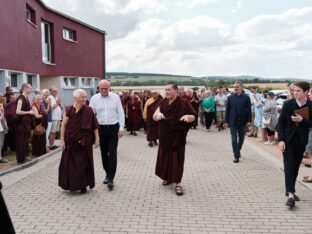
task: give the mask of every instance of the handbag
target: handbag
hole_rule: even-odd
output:
[[[263,125],[267,126],[270,125],[271,121],[272,121],[272,117],[268,115],[264,115],[262,120],[263,124]]]
[[[45,129],[40,122],[39,126],[38,124],[33,131],[33,135],[43,135],[45,133]]]

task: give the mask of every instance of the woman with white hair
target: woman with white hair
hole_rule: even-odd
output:
[[[86,105],[87,99],[87,95],[85,91],[81,89],[78,89],[73,92],[74,98],[74,104],[67,109],[64,115],[61,130],[61,146],[63,151],[59,169],[59,186],[65,190],[75,191],[79,190],[82,195],[87,192],[87,185],[91,190],[95,185],[93,158],[93,152],[92,145],[99,146],[98,122],[92,108]]]
[[[35,123],[36,127],[33,131],[32,142],[32,155],[37,156],[41,156],[45,154],[46,154],[47,150],[46,145],[46,131],[48,123],[47,122],[47,113],[43,105],[42,104],[42,97],[40,94],[36,94],[33,100],[33,104],[32,109],[34,112]]]

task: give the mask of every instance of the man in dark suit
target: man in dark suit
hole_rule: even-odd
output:
[[[0,227],[1,233],[10,234],[14,234],[15,232],[14,228],[11,221],[7,208],[2,194],[1,192],[2,186],[1,181],[0,184]]]
[[[246,126],[251,126],[252,115],[251,112],[251,103],[250,98],[243,92],[242,84],[239,80],[234,83],[234,93],[228,97],[226,108],[225,118],[225,122],[224,127],[230,127],[231,134],[232,140],[232,145],[234,157],[234,163],[238,163],[241,156],[240,152],[244,141],[246,130]]]
[[[307,99],[307,96],[311,85],[307,82],[298,82],[294,84],[294,98],[284,102],[277,126],[278,132],[279,148],[283,153],[284,167],[286,191],[287,200],[286,205],[290,207],[295,207],[295,201],[300,201],[299,197],[295,195],[295,186],[298,173],[305,149],[308,142],[309,128],[312,128],[312,102]],[[300,115],[295,113],[295,111],[308,106],[309,110],[309,119],[305,119]]]

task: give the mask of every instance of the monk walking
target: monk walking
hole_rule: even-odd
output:
[[[74,97],[75,101],[73,105],[67,109],[65,116],[64,114],[61,132],[61,146],[63,150],[62,156],[59,168],[59,186],[65,190],[75,191],[80,190],[81,195],[87,193],[87,185],[91,190],[95,185],[93,155],[93,150],[92,145],[95,144],[96,149],[99,145],[98,122],[92,108],[86,105],[87,95],[84,90],[79,89],[74,91]]]
[[[137,132],[140,128],[140,126],[142,119],[142,113],[141,102],[139,101],[137,96],[133,94],[130,95],[130,99],[127,103],[126,108],[126,117],[128,120],[127,130],[131,133],[129,134],[132,135],[137,136],[136,130]]]
[[[158,122],[154,121],[153,116],[160,103],[162,100],[162,98],[157,91],[152,91],[151,94],[152,97],[146,101],[146,103],[144,107],[143,117],[146,124],[147,130],[147,137],[148,145],[153,148],[153,145],[158,145],[157,139],[158,141],[159,137],[159,126]]]
[[[176,82],[170,82],[166,85],[165,92],[166,98],[161,102],[153,117],[154,121],[159,121],[159,146],[156,167],[156,175],[163,179],[163,185],[168,185],[172,183],[176,183],[175,191],[177,195],[183,195],[183,190],[181,184],[182,176],[183,176],[185,152],[186,136],[191,123],[195,120],[195,116],[196,114],[189,101],[185,100],[178,96],[178,88]]]

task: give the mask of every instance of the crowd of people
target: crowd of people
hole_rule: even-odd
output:
[[[183,194],[181,183],[183,173],[186,138],[190,129],[197,129],[199,124],[209,132],[214,128],[219,132],[229,127],[231,136],[234,163],[239,163],[245,136],[258,138],[261,133],[259,140],[268,145],[274,145],[277,137],[279,142],[279,146],[284,156],[286,195],[288,196],[287,205],[292,207],[299,198],[295,194],[295,183],[303,156],[311,159],[312,146],[311,125],[312,110],[311,103],[312,91],[308,82],[298,82],[290,86],[288,99],[281,110],[277,106],[275,95],[272,91],[258,92],[257,87],[252,87],[251,92],[246,93],[241,82],[235,82],[232,90],[223,87],[215,88],[203,88],[199,90],[185,89],[172,81],[166,86],[164,98],[157,90],[146,90],[142,92],[135,92],[131,90],[118,94],[112,91],[108,81],[102,80],[99,85],[98,92],[89,101],[84,90],[75,90],[73,94],[74,104],[69,107],[64,107],[55,87],[43,90],[35,90],[32,100],[28,100],[33,89],[30,84],[23,84],[19,96],[15,96],[11,87],[7,87],[5,95],[0,95],[0,163],[8,163],[4,156],[7,150],[16,151],[16,161],[20,164],[25,163],[29,152],[29,141],[31,141],[32,155],[39,157],[56,148],[55,140],[60,130],[61,146],[63,151],[59,171],[59,184],[63,189],[72,191],[79,190],[83,193],[87,192],[87,187],[94,188],[93,146],[100,147],[103,167],[106,177],[103,182],[111,191],[114,187],[114,183],[117,167],[117,150],[119,138],[124,135],[124,128],[128,131],[129,135],[136,136],[139,129],[144,129],[148,147],[158,146],[158,153],[155,173],[163,180],[163,186],[176,182],[175,192],[178,196]],[[295,111],[307,107],[310,117],[303,116],[301,112]],[[307,176],[302,179],[306,182],[312,182],[312,176]]]
[[[31,154],[38,157],[44,155],[49,151],[58,148],[55,144],[56,134],[60,129],[60,125],[62,118],[62,112],[63,106],[60,97],[57,96],[57,90],[54,86],[49,89],[39,90],[35,90],[33,97],[30,101],[30,96],[32,92],[32,88],[30,84],[23,84],[18,97],[13,91],[12,87],[7,87],[4,95],[0,94],[0,117],[1,121],[0,128],[0,163],[7,163],[8,161],[4,156],[9,150],[16,153],[16,160],[18,164],[22,164],[26,162],[29,154],[29,144],[31,141]]]

